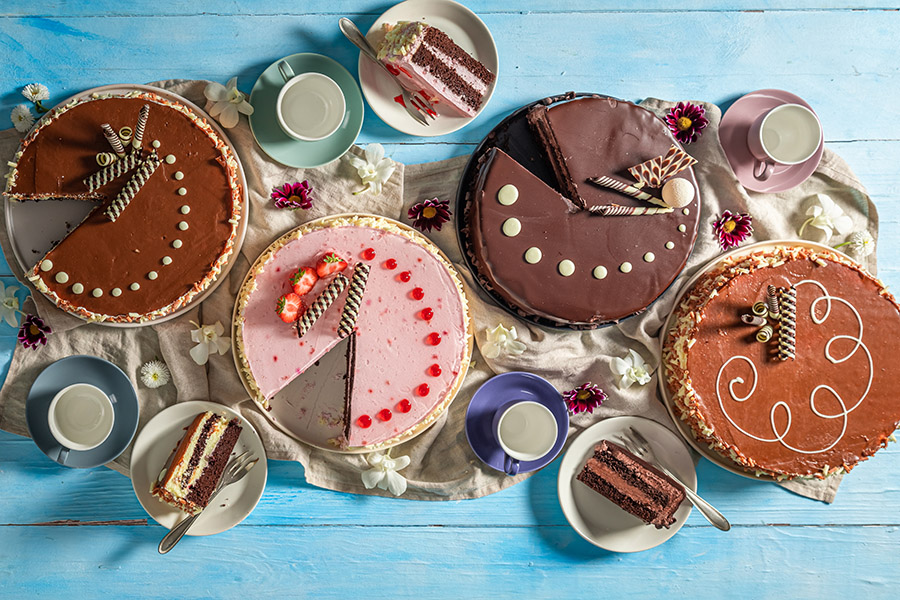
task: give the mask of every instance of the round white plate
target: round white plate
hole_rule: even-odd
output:
[[[637,552],[652,548],[671,538],[684,524],[692,508],[686,499],[675,513],[675,523],[669,528],[658,529],[641,521],[575,478],[593,452],[595,446],[605,439],[615,442],[614,436],[632,426],[649,440],[656,455],[666,460],[666,466],[695,491],[697,483],[693,460],[688,449],[674,433],[656,422],[637,416],[620,416],[606,419],[588,428],[574,439],[561,462],[558,479],[558,494],[561,507],[568,522],[584,539],[596,546],[615,552]]]
[[[735,249],[713,258],[695,273],[681,288],[661,331],[660,342],[660,355],[666,341],[675,309],[679,306],[684,295],[694,286],[701,276],[716,268],[727,258],[746,255],[758,251],[768,251],[780,246],[798,246],[819,251],[828,251],[853,259],[836,249],[819,243],[802,240],[772,240],[759,242]],[[661,397],[678,431],[694,450],[718,466],[736,474],[752,480],[767,481],[778,481],[767,474],[758,476],[744,470],[737,464],[725,458],[704,444],[697,441],[692,430],[688,424],[681,420],[675,409],[675,405],[667,386],[667,377],[663,363],[658,383]]]
[[[265,450],[259,436],[250,423],[233,410],[221,404],[203,401],[192,401],[173,405],[160,412],[143,427],[135,442],[131,459],[131,479],[138,500],[150,516],[161,525],[170,529],[185,517],[185,513],[157,499],[149,492],[171,454],[185,433],[185,429],[198,414],[209,411],[239,419],[243,428],[234,449],[236,455],[250,450],[259,460],[247,475],[219,493],[197,519],[187,535],[201,536],[219,533],[235,526],[250,514],[257,504],[265,487],[267,476],[267,464]]]
[[[7,231],[16,261],[23,273],[28,273],[41,257],[67,235],[69,226],[79,224],[97,204],[93,201],[69,200],[30,202],[12,202],[4,195]],[[183,97],[161,88],[134,84],[115,84],[92,88],[74,95],[60,102],[57,106],[66,104],[72,100],[96,93],[125,93],[136,90],[154,93],[160,97],[181,103],[206,119],[225,144],[231,147],[238,167],[238,179],[242,187],[242,217],[239,223],[233,251],[218,276],[208,288],[186,305],[165,316],[139,323],[98,322],[109,327],[131,328],[158,324],[178,317],[200,303],[216,289],[229,273],[240,252],[249,221],[248,187],[240,158],[225,132],[214,119],[210,118],[204,110]]]
[[[365,36],[376,49],[383,38],[382,26],[400,21],[422,21],[443,31],[460,47],[482,63],[499,78],[499,63],[497,49],[490,32],[478,16],[466,7],[451,0],[407,0],[390,8],[377,19]],[[471,122],[474,118],[458,116],[439,104],[435,108],[440,115],[427,126],[417,123],[394,98],[400,93],[398,84],[385,72],[360,52],[359,63],[359,79],[364,96],[373,110],[386,124],[406,134],[427,137],[439,136],[456,131]],[[496,87],[497,78],[490,87],[478,112],[480,115],[488,103]]]

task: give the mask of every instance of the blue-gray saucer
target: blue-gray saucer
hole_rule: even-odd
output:
[[[136,392],[127,375],[113,363],[97,357],[85,355],[75,355],[58,360],[42,371],[31,387],[26,402],[26,420],[31,437],[40,450],[57,463],[65,466],[79,468],[91,468],[111,462],[125,451],[136,433],[139,417],[139,408]],[[48,421],[49,406],[57,392],[74,383],[86,383],[96,386],[108,395],[115,396],[115,420],[113,429],[106,440],[98,447],[85,451],[69,451],[64,463],[60,461],[61,446],[51,434]]]

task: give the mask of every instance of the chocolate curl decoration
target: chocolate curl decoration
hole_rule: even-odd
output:
[[[138,120],[136,125],[132,142],[133,149],[140,149],[141,147],[146,124],[149,115],[150,105],[146,104],[142,106]]]
[[[668,206],[661,200],[631,185],[608,176],[598,177],[588,178],[588,181],[596,185],[617,191],[624,194],[637,199],[647,201],[655,205],[662,207]]]
[[[673,144],[665,155],[656,157],[628,169],[637,182],[636,188],[647,186],[654,188],[662,187],[666,180],[685,169],[697,163],[698,161]]]
[[[757,316],[764,317],[768,315],[768,309],[766,303],[762,302],[763,301],[758,301],[752,306],[752,310],[753,314]]]
[[[356,324],[361,303],[370,270],[370,266],[365,263],[358,263],[355,268],[351,279],[347,296],[338,328],[338,333],[341,338],[346,337],[351,334]]]
[[[767,294],[766,303],[768,316],[774,319],[778,319],[780,310],[779,307],[779,302],[776,287],[770,284],[767,288]]]
[[[321,315],[331,306],[338,296],[348,283],[348,279],[342,274],[338,273],[334,278],[296,322],[298,337],[305,335]]]
[[[648,215],[665,214],[673,212],[673,208],[653,207],[640,207],[624,206],[612,204],[613,205],[603,205],[593,206],[588,209],[589,213],[605,216],[627,216]]]
[[[160,164],[160,159],[154,152],[144,160],[126,184],[106,210],[105,214],[109,220],[115,222],[121,213],[143,186]],[[125,160],[115,162],[114,165],[125,161]]]
[[[747,314],[742,314],[741,317],[742,322],[749,325],[760,327],[764,326],[768,323],[764,317],[755,315]]]
[[[761,343],[767,342],[772,338],[774,331],[772,325],[765,325],[757,332],[756,336],[756,340]]]
[[[796,339],[796,298],[797,292],[795,287],[793,286],[787,289],[779,288],[779,307],[780,311],[778,337],[778,358],[783,361],[795,359]]]
[[[121,140],[117,134],[108,123],[103,123],[101,127],[106,138],[119,158],[123,158],[125,155],[125,150]]]
[[[139,159],[139,155],[135,153],[127,154],[122,160],[116,160],[91,175],[82,182],[88,187],[88,191],[91,192],[117,178],[134,168]],[[113,156],[112,153],[100,153]]]

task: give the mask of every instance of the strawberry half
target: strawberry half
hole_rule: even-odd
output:
[[[293,292],[299,296],[302,296],[307,293],[312,289],[319,278],[316,268],[307,266],[298,268],[288,279],[293,287]]]
[[[286,323],[292,323],[298,319],[300,315],[304,312],[305,308],[299,295],[293,293],[289,293],[277,299],[276,312],[281,319]]]
[[[342,271],[348,267],[347,262],[334,252],[328,252],[319,259],[316,266],[316,270],[319,277],[322,278]]]

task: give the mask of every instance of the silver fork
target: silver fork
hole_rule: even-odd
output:
[[[339,20],[339,26],[342,32],[348,40],[361,50],[363,54],[387,72],[393,81],[397,84],[401,91],[402,104],[410,116],[425,127],[430,125],[428,118],[435,121],[437,114],[430,102],[422,96],[418,90],[406,88],[401,82],[377,57],[377,53],[365,37],[351,20],[345,17]]]
[[[215,497],[221,490],[244,477],[258,461],[251,452],[247,451],[229,461],[222,478],[210,497],[209,502],[211,503]],[[161,555],[170,551],[186,533],[195,521],[202,513],[202,511],[196,514],[188,516],[181,521],[166,534],[159,544],[158,550]]]
[[[682,485],[689,500],[710,523],[722,531],[729,531],[731,526],[727,519],[716,509],[698,495],[675,474],[660,461],[655,454],[648,440],[633,427],[629,427],[619,439],[626,448],[642,459],[655,465],[667,475]]]

